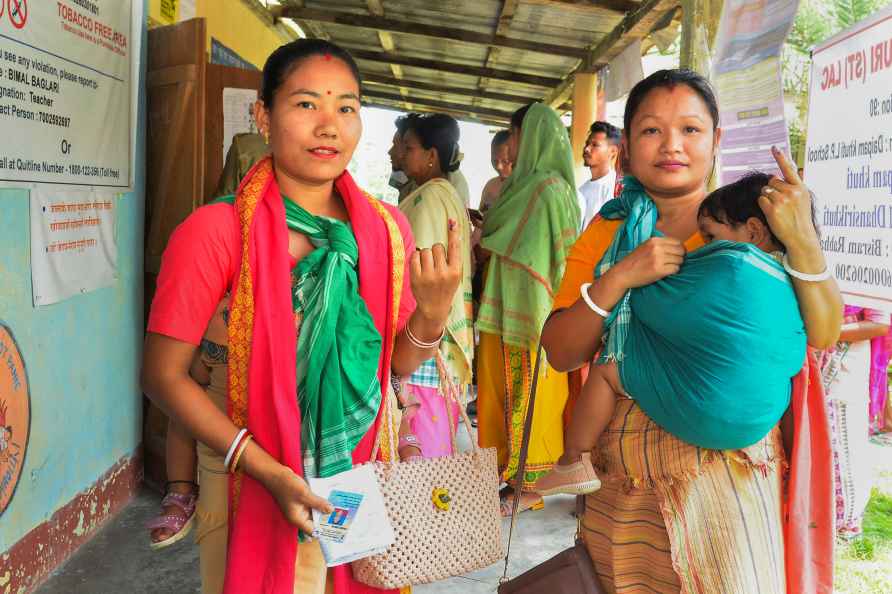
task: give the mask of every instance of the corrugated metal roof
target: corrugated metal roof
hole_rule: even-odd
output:
[[[366,78],[365,99],[368,103],[416,111],[442,111],[459,117],[504,124],[513,111],[532,100],[545,100],[557,108],[567,101],[569,82],[575,72],[596,70],[635,39],[645,37],[660,17],[678,6],[679,0],[461,0],[280,0],[281,6],[273,11],[280,17],[294,19],[309,36],[325,37],[351,51]]]

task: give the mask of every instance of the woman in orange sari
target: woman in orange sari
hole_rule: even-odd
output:
[[[832,544],[831,477],[826,416],[814,357],[809,356],[790,389],[796,429],[792,451],[789,505],[785,520],[782,483],[785,455],[777,427],[758,442],[741,450],[710,450],[689,444],[653,422],[632,398],[618,398],[613,416],[593,455],[606,478],[599,491],[587,496],[582,534],[606,592],[714,593],[737,594],[830,593],[832,586]],[[624,221],[597,217],[580,237],[567,259],[567,269],[541,340],[555,369],[576,370],[593,359],[601,344],[605,319],[631,289],[647,285],[679,271],[687,252],[703,245],[697,218],[720,138],[717,103],[708,81],[691,71],[663,70],[643,80],[631,92],[626,106],[623,146],[629,162],[627,173],[635,177],[656,206],[658,232],[596,279],[593,273]],[[786,247],[792,279],[810,346],[822,349],[833,343],[839,332],[843,306],[833,277],[814,283],[801,277],[820,276],[826,265],[812,220],[810,193],[787,160],[777,151],[773,152],[785,179],[772,178],[759,200],[772,231]]]
[[[223,585],[203,583],[205,592],[281,594],[285,592],[350,594],[379,592],[354,580],[349,564],[327,570],[311,544],[298,544],[298,531],[313,532],[310,508],[328,512],[329,504],[309,491],[304,476],[328,476],[369,460],[378,426],[392,421],[382,398],[392,372],[406,376],[435,353],[462,273],[456,229],[450,230],[449,245],[417,251],[404,216],[360,190],[345,169],[360,138],[360,77],[354,60],[341,48],[322,40],[299,40],[276,49],[267,61],[255,117],[273,153],[248,172],[235,197],[200,208],[175,231],[166,250],[149,321],[142,375],[144,391],[202,444],[224,478],[209,491],[204,481],[200,500],[222,501],[227,537],[223,547],[202,548],[203,574],[224,574]],[[228,362],[226,401],[218,406],[189,374],[189,366],[205,331],[225,293],[231,293],[227,332]]]

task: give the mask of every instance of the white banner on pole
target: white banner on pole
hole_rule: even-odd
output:
[[[37,187],[30,192],[31,261],[33,300],[34,307],[52,304],[72,296],[115,284],[116,275],[117,249],[115,238],[115,211],[116,195],[107,191],[101,192],[79,189],[44,187]]]
[[[838,281],[846,303],[888,310],[892,308],[892,260],[889,255],[892,242],[892,8],[889,8],[818,46],[813,53],[805,173],[807,184],[816,191],[817,218],[822,232],[822,245],[830,267]]]
[[[644,78],[641,54],[641,40],[635,40],[615,58],[609,62],[607,71],[606,92],[606,98],[608,102],[620,99],[628,94],[635,85]]]
[[[0,73],[0,137],[6,141],[0,151],[0,182],[28,182],[124,188],[131,186],[131,61],[133,48],[138,47],[131,34],[131,0],[60,0],[52,2],[32,0],[0,0]]]
[[[794,20],[799,0],[725,0],[719,27],[713,64],[713,82],[717,90],[720,108],[720,122],[723,130],[720,149],[720,185],[733,182],[753,170],[781,175],[769,149],[774,145],[789,156],[789,136],[785,119],[780,58],[783,45]]]

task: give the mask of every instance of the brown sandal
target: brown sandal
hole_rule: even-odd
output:
[[[536,493],[520,493],[521,501],[518,507],[518,513],[522,513],[528,511],[538,511],[544,509],[544,498]],[[500,500],[500,513],[503,518],[507,518],[511,517],[514,503],[513,498],[513,494]],[[527,505],[524,504],[524,497],[527,495],[534,496],[538,499]],[[531,500],[532,498],[527,499]]]

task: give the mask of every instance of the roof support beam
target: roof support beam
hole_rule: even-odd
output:
[[[511,112],[504,112],[493,109],[472,106],[446,102],[431,99],[413,98],[412,100],[413,104],[421,106],[421,105],[461,114],[479,115],[498,120],[509,121],[511,116]],[[372,89],[366,89],[363,93],[364,98],[369,97],[373,99],[381,99],[399,102],[404,101],[402,96],[379,91]]]
[[[296,32],[284,24],[276,21],[276,20],[264,4],[257,0],[242,0],[243,3],[256,14],[262,20],[265,25],[275,31],[283,41],[285,43],[293,41],[299,37]]]
[[[573,75],[579,72],[586,72],[597,71],[622,52],[632,41],[645,37],[665,12],[675,9],[678,4],[679,0],[645,0],[637,9],[627,14],[623,19],[590,53],[580,66],[549,93],[544,101],[553,107],[564,103],[572,92],[573,80]]]
[[[382,30],[377,32],[381,46],[385,52],[391,53],[395,52],[395,44],[392,35],[388,32]],[[367,0],[368,11],[372,14],[378,16],[384,16],[384,10],[382,0]],[[403,74],[402,67],[395,64],[389,64],[391,71],[395,79],[403,79]],[[408,89],[403,85],[398,85],[399,91],[404,97],[408,97]],[[408,110],[412,109],[411,103],[404,101],[404,107]]]
[[[363,74],[363,85],[367,83],[386,86],[413,89],[492,100],[508,102],[523,105],[538,100],[539,97],[515,95],[468,88],[462,88],[404,79],[398,79],[372,74]]]
[[[498,36],[506,36],[510,28],[519,0],[503,0],[498,19],[498,22],[495,34]],[[502,49],[498,47],[489,47],[484,66],[488,68],[493,68],[498,60]],[[478,88],[482,91],[484,91],[489,82],[486,78],[481,78],[478,83]]]
[[[634,10],[640,6],[641,2],[633,0],[529,0],[529,3],[543,5],[561,5],[565,7],[572,7],[580,11],[591,10],[606,10],[625,13]]]
[[[315,22],[303,21],[295,19],[303,31],[310,37],[318,39],[330,40],[330,36],[320,27]],[[282,4],[287,7],[292,7],[301,8],[305,6],[305,0],[281,0]],[[270,12],[274,14],[271,9]]]
[[[501,47],[580,59],[584,59],[588,52],[583,48],[569,47],[552,44],[546,44],[463,29],[459,29],[399,20],[373,15],[361,15],[344,12],[292,7],[273,8],[273,13],[279,17],[368,29],[429,37],[489,47]]]
[[[562,79],[521,73],[512,71],[465,65],[441,61],[416,58],[393,54],[356,49],[349,49],[351,54],[355,59],[361,60],[386,63],[425,69],[435,71],[489,78],[543,87],[552,88],[562,83]]]
[[[459,120],[470,121],[489,125],[501,128],[506,126],[510,120],[500,119],[496,119],[463,112],[453,112],[448,114]],[[395,111],[404,111],[400,106],[389,103],[386,99],[375,100],[374,99],[364,101],[363,105],[367,107],[372,107]],[[420,105],[414,111],[421,113],[447,113],[447,110],[432,108]]]

